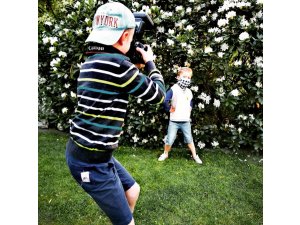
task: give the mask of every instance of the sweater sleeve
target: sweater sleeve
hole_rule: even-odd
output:
[[[166,94],[166,97],[163,103],[163,106],[166,111],[169,112],[171,107],[170,106],[170,102],[172,98],[173,94],[173,93],[172,89],[169,89]]]
[[[157,71],[155,64],[151,61],[147,62],[145,66],[145,70],[148,76],[140,72],[134,65],[127,61],[123,61],[129,67],[128,72],[129,75],[127,76],[128,80],[128,85],[124,89],[127,93],[144,100],[151,104],[160,104],[164,101],[166,93],[164,81],[163,77],[158,69]]]

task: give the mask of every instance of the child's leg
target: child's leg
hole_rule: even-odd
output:
[[[168,127],[168,131],[166,140],[164,148],[164,153],[168,156],[169,151],[171,151],[171,147],[175,140],[177,134],[178,128],[178,126],[176,122],[174,122],[170,121]]]
[[[188,147],[192,154],[192,155],[194,159],[197,155],[193,140],[191,130],[191,126],[190,122],[187,122],[182,124],[181,129],[183,133],[184,137],[184,141],[188,146]]]

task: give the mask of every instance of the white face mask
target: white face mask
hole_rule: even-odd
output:
[[[191,79],[182,77],[180,78],[179,79],[177,83],[182,89],[185,89],[190,86],[191,82]]]

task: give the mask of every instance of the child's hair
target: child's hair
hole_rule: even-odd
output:
[[[187,67],[179,67],[178,70],[177,76],[179,76],[184,73],[189,73],[192,77],[192,73],[193,73],[191,68]]]

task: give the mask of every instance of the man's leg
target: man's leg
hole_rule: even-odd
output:
[[[128,201],[129,206],[132,213],[134,212],[134,209],[139,196],[140,191],[140,187],[138,183],[135,182],[134,185],[125,192],[126,197]]]

